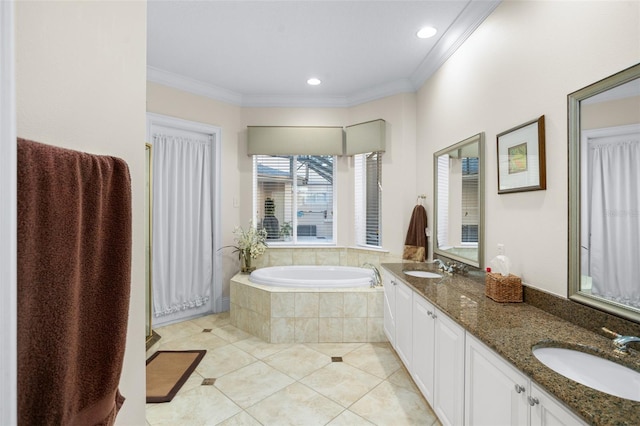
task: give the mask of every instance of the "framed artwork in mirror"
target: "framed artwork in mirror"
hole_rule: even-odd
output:
[[[543,116],[508,130],[497,135],[498,173],[498,194],[539,190],[546,190],[545,154],[545,133]]]

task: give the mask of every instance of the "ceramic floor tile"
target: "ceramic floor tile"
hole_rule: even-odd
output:
[[[362,343],[307,343],[306,346],[314,350],[325,354],[329,356],[343,356],[352,351],[363,345]]]
[[[230,344],[208,352],[196,368],[196,370],[201,376],[209,378],[219,378],[224,375],[257,361],[257,358],[254,357],[238,348]]]
[[[420,391],[413,381],[409,374],[404,368],[400,368],[395,372],[388,377],[387,381],[396,385],[403,387],[416,393],[421,394]]]
[[[237,347],[257,358],[262,359],[268,356],[272,355],[285,349],[290,348],[293,344],[279,344],[266,342],[259,338],[253,336],[246,339],[232,343]]]
[[[294,426],[302,425],[306,426],[325,425],[343,411],[343,407],[303,385],[299,383],[294,383],[251,407],[245,410],[261,423],[266,426]]]
[[[246,408],[258,402],[272,394],[293,383],[293,379],[262,362],[256,362],[218,379],[214,385],[237,404],[244,408]]]
[[[379,426],[388,425],[432,425],[438,419],[427,405],[421,396],[409,390],[385,381],[367,394],[348,409],[354,413]]]
[[[226,325],[212,329],[212,333],[231,343],[232,343],[251,337],[251,335],[235,327],[230,324],[226,324]]]
[[[173,426],[214,425],[226,426],[291,425],[325,425],[338,426],[403,425],[442,426],[424,400],[388,343],[335,343],[269,344],[230,325],[228,313],[208,316],[156,329],[162,337],[162,349],[207,349],[207,354],[171,403],[147,404],[146,426]],[[202,386],[203,378],[216,378],[214,386]],[[331,362],[331,356],[343,358],[344,362]],[[213,332],[203,333],[204,328],[210,328]],[[345,410],[351,401],[356,401]]]
[[[298,344],[263,359],[265,363],[297,380],[331,363],[331,358],[328,356],[315,351],[303,345]]]
[[[191,322],[199,327],[204,328],[215,328],[223,326],[230,322],[230,315],[229,311],[224,313],[210,315],[198,318],[191,320]]]
[[[376,376],[385,379],[399,369],[401,365],[392,349],[386,344],[377,344],[364,344],[358,348],[343,357],[344,362]]]
[[[177,395],[170,403],[156,404],[148,409],[147,408],[146,415],[147,420],[151,426],[202,425],[215,425],[242,411],[241,408],[234,403],[213,386],[201,386],[181,395]]]
[[[201,332],[185,337],[177,338],[167,342],[160,345],[160,350],[196,350],[198,349],[213,350],[230,343],[210,332]]]
[[[160,327],[154,329],[161,337],[160,344],[165,344],[170,341],[176,339],[191,336],[198,333],[202,332],[202,328],[194,324],[189,321],[184,321],[186,322],[182,322]]]
[[[328,422],[327,426],[374,426],[372,423],[359,416],[348,410],[346,410],[329,423]]]
[[[300,382],[347,408],[380,383],[382,379],[365,372],[342,362],[333,362],[323,368],[312,373],[301,380]]]
[[[217,426],[261,426],[261,424],[245,411],[243,411],[218,424]]]

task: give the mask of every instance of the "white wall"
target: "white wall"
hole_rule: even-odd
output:
[[[432,194],[432,153],[483,130],[486,135],[486,220],[485,263],[497,255],[497,243],[504,243],[506,255],[511,258],[513,273],[520,275],[527,284],[561,296],[567,296],[567,196],[567,95],[589,84],[637,63],[640,58],[640,2],[504,1],[486,20],[465,43],[418,92],[417,109],[418,161],[427,163],[428,167],[417,169],[418,191]],[[546,123],[546,150],[547,190],[542,191],[497,195],[496,134],[544,114]]]
[[[145,158],[144,153],[145,117],[146,45],[146,2],[114,2],[74,1],[69,2],[16,2],[16,38],[17,130],[18,136],[41,142],[92,153],[113,155],[124,159],[129,165],[132,180],[133,226],[132,285],[126,350],[120,389],[126,400],[117,420],[118,425],[145,425],[145,341],[144,208]]]

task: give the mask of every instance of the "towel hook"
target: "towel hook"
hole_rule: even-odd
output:
[[[420,194],[417,196],[416,203],[417,204],[423,205],[424,200],[426,200],[426,195],[424,194]]]

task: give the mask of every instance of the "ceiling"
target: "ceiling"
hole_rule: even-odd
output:
[[[397,93],[412,92],[419,88],[499,4],[499,0],[379,1],[270,1],[220,1],[150,0],[147,4],[148,47],[147,52],[148,80],[242,106],[350,106]],[[430,39],[419,39],[415,33],[423,26],[434,26],[439,32]],[[309,86],[306,82],[312,76],[323,81],[320,86]]]

